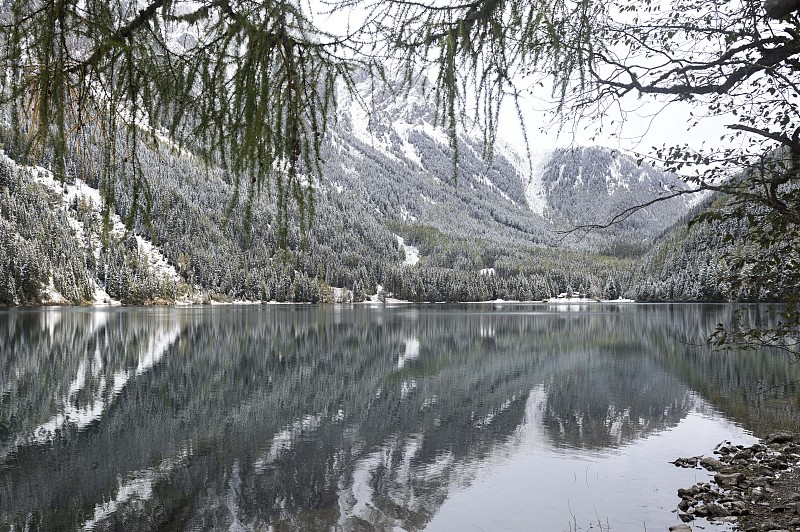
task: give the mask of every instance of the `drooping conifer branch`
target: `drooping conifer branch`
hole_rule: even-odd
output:
[[[34,160],[51,161],[55,172],[63,177],[69,130],[91,127],[102,136],[96,141],[116,150],[119,125],[126,133],[122,141],[128,151],[142,138],[158,144],[156,132],[164,130],[177,148],[190,148],[207,162],[226,169],[235,192],[230,208],[239,208],[239,190],[246,189],[245,214],[249,224],[253,198],[263,189],[276,195],[281,236],[285,239],[290,204],[295,204],[304,228],[313,212],[312,184],[320,172],[320,149],[329,116],[334,105],[337,81],[345,80],[342,86],[353,88],[352,76],[356,69],[370,68],[370,59],[343,56],[348,44],[317,29],[298,3],[284,0],[238,2],[235,6],[226,0],[212,0],[186,14],[186,4],[172,0],[155,0],[139,9],[133,4],[70,0],[14,1],[12,12],[0,20],[0,64],[5,64],[1,104],[9,109],[18,109],[16,129],[29,132],[25,150]],[[138,206],[139,191],[147,189],[135,167],[137,157],[115,152],[108,155],[101,188],[108,208],[114,204],[114,187],[124,182],[119,173],[127,173],[135,200],[134,211],[147,212],[148,205]],[[192,36],[194,43],[183,47],[170,37],[177,32]]]

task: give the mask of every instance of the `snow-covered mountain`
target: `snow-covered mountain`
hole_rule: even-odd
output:
[[[288,250],[279,250],[274,199],[262,194],[253,205],[251,230],[246,229],[243,198],[229,210],[234,193],[230,177],[165,143],[158,153],[142,143],[138,158],[150,195],[150,224],[140,216],[129,231],[116,222],[104,228],[99,215],[96,192],[103,165],[102,150],[92,146],[82,151],[89,162],[72,161],[68,167],[95,169],[80,182],[70,175],[64,185],[41,179],[31,169],[9,160],[0,176],[0,221],[8,230],[0,242],[0,278],[6,279],[0,293],[0,304],[45,303],[48,289],[73,303],[95,299],[101,292],[122,303],[174,299],[180,293],[199,293],[201,298],[301,301],[394,297],[419,301],[510,299],[539,299],[574,290],[602,297],[605,286],[624,291],[632,264],[600,255],[635,256],[687,210],[678,200],[650,208],[602,233],[563,235],[575,224],[602,223],[618,212],[681,186],[677,178],[651,168],[639,168],[632,158],[600,148],[548,151],[533,147],[534,161],[529,163],[500,139],[488,164],[480,131],[463,127],[458,134],[459,158],[455,175],[449,137],[436,123],[435,109],[419,87],[399,94],[361,84],[361,98],[342,97],[323,146],[323,173],[315,188],[315,217],[308,235],[292,225]],[[116,182],[116,214],[124,219],[131,214],[133,192],[122,178]],[[0,129],[0,146],[13,155],[12,133]],[[79,189],[94,202],[78,201],[70,191]],[[59,234],[60,249],[49,244],[47,234]]]
[[[457,174],[453,176],[452,155],[447,134],[436,125],[435,110],[420,89],[416,88],[398,96],[387,90],[368,91],[362,101],[344,98],[326,155],[325,178],[339,190],[350,190],[359,193],[369,205],[383,216],[403,222],[430,225],[446,233],[468,238],[491,234],[496,241],[598,250],[608,249],[619,241],[642,243],[660,233],[687,211],[685,203],[677,200],[653,206],[605,232],[565,239],[562,233],[576,225],[606,222],[623,210],[685,186],[676,176],[648,166],[639,167],[632,157],[602,148],[544,150],[532,147],[532,161],[528,162],[500,139],[495,148],[490,166],[486,163],[480,130],[459,130],[459,161]]]
[[[546,199],[544,214],[552,221],[561,220],[561,226],[576,226],[590,224],[605,225],[632,207],[644,204],[655,198],[686,190],[686,184],[674,174],[668,173],[646,164],[638,165],[634,158],[614,150],[600,147],[573,148],[553,151],[544,165],[541,175],[542,190]],[[686,195],[650,205],[613,225],[604,231],[606,237],[623,243],[647,245],[675,221],[688,212],[690,206]]]

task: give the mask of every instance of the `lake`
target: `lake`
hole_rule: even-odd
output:
[[[676,525],[677,489],[709,478],[704,470],[680,469],[668,463],[678,457],[708,454],[723,440],[746,444],[774,429],[797,429],[800,394],[789,382],[800,378],[800,368],[778,353],[710,353],[701,338],[732,315],[730,305],[614,304],[578,305],[478,304],[379,307],[290,305],[192,307],[15,309],[0,311],[0,530],[486,530],[642,532]],[[709,531],[726,529],[703,522]]]

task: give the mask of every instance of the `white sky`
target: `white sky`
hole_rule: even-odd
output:
[[[603,124],[584,122],[576,125],[567,121],[559,132],[559,125],[554,116],[544,110],[553,107],[549,102],[549,87],[545,87],[521,101],[530,148],[532,152],[560,147],[599,145],[630,153],[646,155],[652,153],[654,146],[673,145],[687,143],[693,148],[720,146],[720,136],[725,132],[724,124],[736,122],[716,117],[704,117],[700,125],[690,127],[693,122],[690,112],[702,113],[702,107],[684,102],[659,103],[651,97],[638,98],[632,94],[604,115]],[[509,98],[504,104],[498,126],[498,138],[516,148],[521,155],[525,153],[524,142],[515,107]],[[318,23],[320,28],[335,34],[343,34],[368,16],[362,7],[354,11],[340,9],[327,16],[319,16]],[[323,0],[302,0],[314,12],[318,14],[327,10]]]
[[[725,124],[735,122],[719,117],[703,117],[699,124],[692,127],[694,120],[690,113],[694,112],[696,118],[703,108],[684,102],[674,102],[660,103],[648,97],[639,100],[633,97],[623,100],[620,105],[609,110],[604,116],[603,123],[584,121],[576,125],[568,120],[560,129],[555,117],[543,110],[543,106],[533,96],[521,102],[528,138],[532,150],[574,146],[600,145],[628,152],[647,154],[654,146],[673,145],[687,143],[694,147],[719,145],[721,136],[725,131]],[[524,150],[523,136],[513,103],[505,102],[499,126],[499,136],[519,150]]]

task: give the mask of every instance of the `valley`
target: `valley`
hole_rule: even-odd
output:
[[[654,204],[608,229],[570,232],[580,225],[605,223],[621,211],[686,186],[677,176],[638,163],[625,154],[599,147],[534,150],[531,164],[502,141],[488,155],[477,131],[460,131],[456,173],[446,133],[435,125],[434,111],[418,91],[399,103],[396,95],[376,90],[365,104],[346,101],[322,148],[322,176],[308,181],[313,190],[313,215],[305,229],[296,204],[289,211],[287,246],[280,247],[275,190],[251,191],[218,168],[209,168],[186,152],[163,140],[137,147],[145,190],[139,190],[126,179],[115,180],[113,213],[106,219],[98,190],[104,170],[101,147],[75,154],[64,183],[48,174],[46,161],[37,167],[15,160],[10,131],[4,132],[5,153],[0,164],[3,235],[0,274],[6,284],[0,292],[0,305],[115,303],[197,303],[217,301],[358,302],[379,297],[416,302],[510,300],[542,300],[566,293],[592,298],[640,297],[636,283],[642,284],[641,257],[657,243],[658,238],[689,213],[690,203],[679,198]]]

